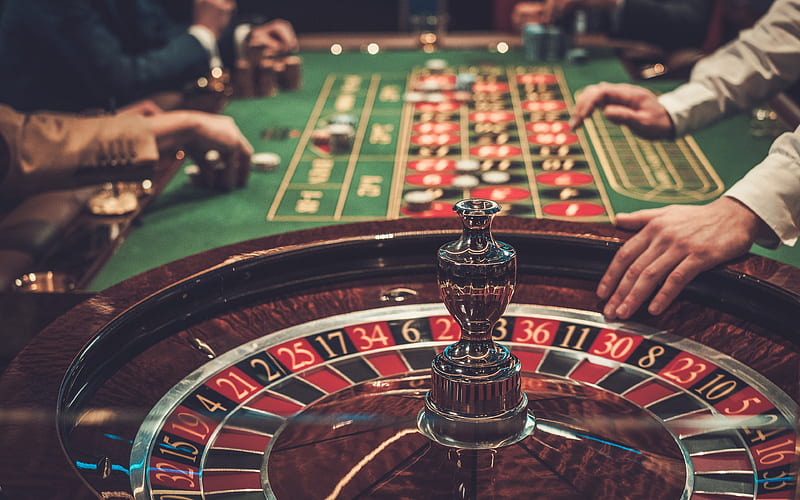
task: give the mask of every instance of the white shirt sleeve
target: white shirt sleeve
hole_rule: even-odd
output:
[[[671,116],[678,136],[700,129],[736,112],[755,106],[779,92],[800,77],[800,0],[776,0],[769,11],[750,29],[742,31],[738,38],[699,62],[693,70],[689,82],[658,98]],[[776,247],[781,242],[787,245],[794,245],[800,235],[800,128],[779,137],[773,144],[767,156],[724,194],[737,199],[757,214],[778,236],[759,239],[756,243],[768,247]]]
[[[659,99],[671,116],[678,136],[706,126],[734,113],[754,106],[779,92],[800,77],[800,0],[776,0],[769,11],[752,28],[742,31],[738,38],[697,63],[693,70],[689,81],[672,92],[662,95]]]
[[[237,59],[247,59],[247,40],[252,30],[252,25],[248,23],[244,23],[236,26],[233,33],[234,44],[236,52]]]
[[[763,161],[750,170],[745,176],[728,190],[724,195],[737,199],[758,215],[774,232],[783,244],[793,246],[800,235],[800,126],[796,130],[782,134],[772,145],[768,154]],[[757,243],[768,248],[777,246],[778,242],[770,238],[757,241]]]
[[[216,38],[211,30],[204,26],[195,24],[190,26],[188,30],[189,34],[195,37],[204,48],[208,54],[209,62],[209,68],[211,69],[222,66],[222,61],[220,56]]]

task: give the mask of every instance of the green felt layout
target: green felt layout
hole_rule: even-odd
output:
[[[303,88],[267,98],[233,99],[224,111],[235,119],[257,152],[275,152],[283,158],[280,166],[272,172],[253,171],[246,188],[224,193],[193,186],[181,170],[148,210],[92,284],[91,289],[100,290],[143,271],[204,250],[262,236],[330,224],[421,215],[404,207],[404,195],[413,190],[433,190],[443,206],[476,190],[427,187],[421,177],[414,177],[408,163],[425,158],[472,159],[483,129],[471,122],[468,113],[483,105],[510,110],[516,117],[504,132],[509,145],[519,146],[523,152],[502,164],[499,158],[485,164],[488,169],[507,169],[513,175],[505,186],[480,186],[478,193],[529,192],[524,199],[509,199],[506,205],[512,215],[610,222],[616,213],[677,203],[703,203],[718,196],[766,154],[771,139],[750,136],[748,117],[735,117],[681,141],[656,144],[642,142],[596,116],[577,134],[577,143],[559,159],[547,158],[524,125],[536,117],[524,107],[531,88],[517,82],[520,74],[555,74],[557,82],[546,90],[567,104],[562,113],[537,119],[566,120],[576,94],[586,85],[600,81],[629,82],[630,78],[613,55],[598,54],[581,64],[532,64],[518,52],[461,51],[449,50],[432,55],[419,52],[346,53],[336,56],[329,53],[303,53]],[[449,73],[475,72],[479,81],[504,82],[510,89],[490,103],[467,102],[464,110],[451,115],[428,115],[403,99],[410,85],[426,72],[424,63],[432,57],[446,59]],[[352,152],[331,154],[313,143],[311,133],[341,113],[355,116]],[[459,140],[444,151],[413,143],[413,126],[426,120],[439,121],[451,120],[461,125]],[[567,159],[590,180],[568,193],[556,182],[551,186],[537,182],[553,162]],[[771,252],[757,247],[753,251],[795,265],[800,265],[800,251],[786,247]],[[675,80],[647,84],[655,91],[664,92],[680,83]],[[599,207],[596,212],[582,212],[582,207]]]

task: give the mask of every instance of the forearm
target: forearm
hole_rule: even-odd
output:
[[[47,0],[45,8],[50,15],[37,19],[34,12],[28,15],[41,24],[40,29],[35,33],[37,45],[52,48],[52,56],[69,65],[74,76],[102,103],[115,99],[117,106],[162,90],[178,90],[195,78],[207,73],[209,65],[207,52],[196,38],[188,33],[185,27],[150,19],[161,14],[157,11],[141,13],[140,18],[129,19],[133,26],[144,25],[140,33],[133,32],[136,41],[126,40],[110,26],[88,2],[67,2]]]
[[[152,133],[155,138],[158,149],[162,153],[172,152],[184,146],[197,136],[197,131],[203,124],[202,120],[205,115],[201,112],[186,110],[177,110],[159,114],[146,118],[148,128]]]
[[[72,173],[78,168],[111,168],[155,161],[159,158],[154,137],[145,125],[143,117],[134,115],[120,116],[84,117],[43,113],[34,113],[27,116],[20,131],[17,141],[18,146],[16,162],[22,172],[26,175],[41,171]]]
[[[141,116],[107,116],[91,118],[72,115],[47,113],[20,114],[3,105],[0,109],[0,135],[9,152],[4,159],[7,174],[0,176],[0,186],[3,192],[15,195],[57,187],[85,184],[100,179],[106,180],[120,177],[130,177],[130,172],[143,173],[159,158],[155,138]]]

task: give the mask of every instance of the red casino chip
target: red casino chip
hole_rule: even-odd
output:
[[[556,83],[556,79],[555,75],[546,73],[525,73],[517,76],[517,83],[524,85],[550,85]]]
[[[536,176],[536,181],[541,184],[558,187],[579,186],[590,184],[594,182],[593,177],[589,174],[577,172],[548,172]]]
[[[460,137],[458,135],[446,134],[419,134],[411,137],[411,143],[416,145],[425,146],[440,146],[456,144],[460,141]]]
[[[470,154],[481,158],[502,159],[517,156],[521,154],[521,150],[519,147],[507,145],[497,145],[492,144],[488,145],[476,146],[470,148]]]
[[[517,201],[525,199],[529,197],[530,193],[528,190],[517,187],[509,186],[499,186],[495,187],[486,187],[473,190],[470,193],[472,197],[477,198],[489,199],[498,202],[513,201]]]
[[[415,124],[412,128],[414,132],[425,134],[445,134],[458,132],[460,128],[459,124],[454,122],[425,122]]]
[[[511,122],[515,121],[515,116],[512,112],[504,111],[477,111],[469,114],[469,120],[473,122],[483,122],[498,123]]]
[[[455,86],[456,82],[456,76],[451,74],[430,74],[426,75],[420,75],[417,80],[418,84],[426,84],[437,85],[443,88],[451,88]]]
[[[447,101],[439,103],[423,102],[419,102],[415,104],[415,109],[422,112],[432,112],[437,113],[450,112],[454,112],[458,110],[461,104],[451,101]]]
[[[525,127],[527,131],[537,134],[542,134],[549,133],[551,134],[566,133],[570,131],[570,127],[568,123],[564,121],[539,121],[535,122],[526,123]]]
[[[525,101],[521,104],[524,111],[535,112],[547,112],[562,111],[566,110],[566,102],[559,100],[545,100],[541,101]]]
[[[420,172],[439,172],[452,171],[456,169],[456,161],[452,160],[427,158],[426,159],[410,161],[407,165],[408,169],[414,170]]]
[[[543,207],[543,212],[548,215],[556,216],[575,217],[581,217],[596,216],[605,214],[605,209],[601,206],[596,204],[584,202],[558,202],[547,205]]]
[[[569,145],[577,143],[578,139],[576,135],[571,133],[552,133],[548,132],[546,133],[538,133],[528,136],[529,143],[530,142],[537,145],[546,146],[554,146]]]
[[[508,84],[500,82],[476,82],[473,86],[473,92],[478,93],[506,93],[510,90]]]
[[[406,177],[406,182],[413,185],[424,187],[444,187],[452,185],[453,179],[458,176],[451,174],[427,173],[425,174],[413,174]]]
[[[457,90],[455,91],[443,91],[442,93],[445,97],[446,100],[461,102],[467,102],[473,100],[473,93],[469,91],[461,91]]]

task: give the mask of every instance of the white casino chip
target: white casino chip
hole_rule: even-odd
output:
[[[511,176],[508,172],[498,171],[488,171],[483,174],[482,177],[483,182],[490,184],[502,184],[506,183],[510,180]]]
[[[281,159],[277,153],[265,152],[263,153],[257,153],[252,155],[251,159],[254,170],[269,171],[273,170],[279,166]]]

